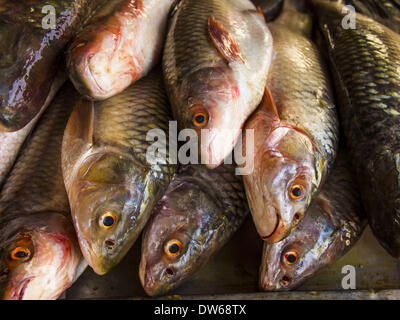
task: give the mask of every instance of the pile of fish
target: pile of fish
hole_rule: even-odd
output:
[[[392,0],[382,1],[274,0],[175,0],[29,0],[17,1],[5,0],[0,3],[0,69],[0,289],[2,299],[56,299],[77,280],[88,265],[99,275],[105,275],[124,258],[138,238],[142,236],[141,263],[138,271],[144,291],[150,296],[167,294],[192,276],[229,241],[248,216],[252,217],[256,231],[263,242],[259,279],[260,290],[292,290],[347,253],[360,237],[368,222],[377,239],[390,255],[400,259],[400,39],[399,30],[400,5]],[[349,2],[359,11],[352,16],[355,28],[345,24]],[[393,17],[393,23],[382,24],[386,17]],[[251,171],[242,171],[251,162]]]

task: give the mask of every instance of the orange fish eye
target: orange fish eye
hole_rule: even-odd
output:
[[[292,251],[284,254],[284,259],[286,264],[291,265],[296,264],[298,261],[298,254],[296,252]]]
[[[108,229],[112,228],[115,224],[117,220],[117,217],[111,212],[107,212],[101,216],[99,222],[101,227]]]
[[[10,257],[12,260],[21,261],[26,261],[30,256],[30,251],[28,248],[24,247],[17,247],[10,252]]]
[[[208,114],[205,112],[198,112],[193,115],[192,120],[193,124],[197,127],[204,127],[208,122]]]
[[[181,252],[182,248],[182,243],[178,240],[171,240],[167,242],[164,248],[164,250],[167,256],[171,258],[178,256]]]
[[[305,194],[304,188],[300,185],[293,185],[290,189],[290,197],[295,200],[302,200],[304,198]]]

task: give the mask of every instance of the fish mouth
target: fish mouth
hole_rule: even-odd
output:
[[[277,241],[275,240],[277,232],[278,229],[281,223],[280,215],[277,212],[276,215],[276,223],[274,228],[270,234],[265,236],[261,236],[262,240],[271,243],[278,242],[279,240]]]
[[[23,279],[16,286],[9,289],[6,289],[6,292],[3,298],[5,300],[23,300],[26,290],[29,284],[35,277],[34,276]]]

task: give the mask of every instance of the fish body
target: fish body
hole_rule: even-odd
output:
[[[61,144],[63,135],[72,107],[68,107],[68,103],[80,98],[70,82],[64,86],[56,97],[54,101],[42,117],[18,158],[0,194],[0,293],[2,298],[14,300],[27,299],[56,299],[76,280],[78,267],[82,258],[70,215],[68,200],[62,178],[61,165]]]
[[[238,139],[242,127],[245,121],[258,105],[262,97],[272,54],[272,37],[261,14],[249,0],[207,0],[203,1],[185,0],[177,5],[172,16],[165,46],[163,58],[164,77],[174,116],[181,130],[186,128],[195,130],[200,140],[199,151],[201,162],[211,168],[218,166],[232,151]]]
[[[103,100],[121,92],[134,82],[146,75],[159,62],[167,29],[167,18],[174,0],[114,0],[108,2],[96,16],[95,20],[83,29],[74,40],[69,49],[67,61],[70,77],[78,90],[85,96],[98,100]]]
[[[2,0],[0,4],[0,50],[2,54],[0,60],[0,131],[18,131],[30,122],[40,111],[48,96],[57,73],[59,59],[66,44],[103,0],[40,0],[14,1]]]
[[[324,61],[316,46],[311,40],[311,17],[308,13],[299,11],[300,2],[287,0],[284,6],[282,15],[269,25],[274,41],[274,52],[263,102],[246,123],[244,131],[254,130],[254,170],[250,174],[243,177],[247,196],[257,231],[264,241],[278,242],[290,233],[302,219],[308,207],[320,190],[326,176],[335,159],[339,133],[338,122],[330,81]],[[243,139],[245,145],[247,139]]]
[[[246,201],[241,177],[236,175],[234,165],[224,165],[212,170],[202,165],[186,165],[179,168],[167,191],[157,205],[143,234],[141,260],[139,270],[141,283],[147,294],[151,296],[165,294],[176,287],[189,278],[197,271],[220,249],[224,246],[241,225],[249,211]]]
[[[371,229],[383,247],[396,258],[400,258],[400,190],[398,182],[400,178],[399,154],[400,140],[400,75],[399,71],[400,59],[400,36],[388,28],[369,18],[360,14],[356,14],[356,29],[343,29],[340,24],[343,18],[342,5],[323,1],[315,1],[315,9],[318,13],[320,28],[324,36],[328,49],[337,91],[339,110],[342,125],[349,151],[349,156],[354,168]]]
[[[63,142],[62,155],[62,163],[64,179],[70,202],[73,220],[82,252],[89,265],[99,274],[105,274],[121,260],[136,240],[148,219],[153,208],[159,199],[164,194],[175,171],[175,165],[170,162],[167,144],[165,153],[159,152],[154,154],[153,162],[148,161],[147,152],[154,142],[147,138],[149,131],[153,129],[168,135],[168,125],[171,118],[168,100],[165,92],[160,70],[156,70],[127,89],[122,93],[107,100],[96,102],[83,99],[78,103],[68,123]]]
[[[29,123],[23,128],[15,132],[0,132],[0,191],[2,185],[5,180],[8,173],[11,169],[14,163],[19,151],[27,137],[32,130],[39,119],[41,115],[46,109],[51,102],[57,92],[64,82],[67,76],[59,74],[53,84],[49,94],[41,110],[37,116]]]
[[[305,217],[288,237],[277,243],[264,243],[260,273],[260,288],[265,291],[284,290],[294,289],[325,267],[331,264],[348,252],[360,237],[366,225],[367,221],[361,202],[357,184],[350,170],[345,152],[340,151],[334,167],[318,197],[308,209]]]

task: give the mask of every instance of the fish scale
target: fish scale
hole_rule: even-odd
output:
[[[64,137],[62,153],[62,162],[64,179],[70,201],[73,219],[82,251],[89,265],[99,274],[104,274],[119,263],[136,240],[147,221],[154,206],[164,193],[172,179],[176,166],[169,161],[168,136],[168,129],[171,118],[168,99],[166,95],[162,78],[161,69],[156,69],[121,93],[109,99],[95,102],[84,99],[77,106],[68,124]],[[166,150],[155,155],[161,163],[154,164],[147,161],[147,152],[155,141],[146,139],[150,129],[157,129],[165,134]],[[102,217],[107,214],[112,214],[114,223],[112,228],[102,227]]]
[[[384,26],[360,14],[357,14],[356,29],[341,29],[340,24],[342,17],[340,4],[329,4],[323,1],[315,1],[315,7],[319,15],[319,23],[327,41],[331,63],[333,68],[340,106],[340,115],[351,159],[355,169],[361,190],[362,197],[373,232],[385,249],[396,258],[400,257],[400,226],[393,222],[400,217],[400,209],[398,205],[400,196],[398,185],[400,174],[400,169],[397,162],[400,143],[400,77],[399,69],[400,61],[400,36]],[[367,89],[374,88],[374,92]]]

